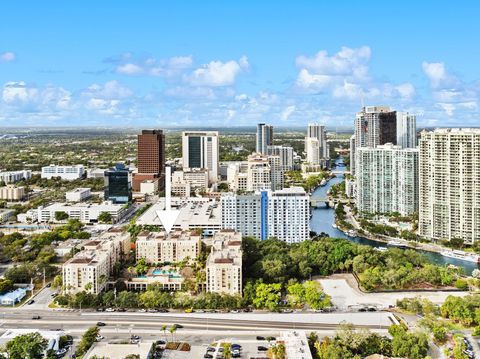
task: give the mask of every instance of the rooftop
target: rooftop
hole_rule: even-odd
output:
[[[218,202],[213,199],[207,198],[185,197],[187,198],[174,197],[172,200],[172,209],[178,209],[180,212],[174,226],[176,228],[188,229],[195,228],[202,228],[212,226],[220,228],[221,226],[221,208]],[[137,224],[142,225],[156,225],[160,226],[161,222],[158,216],[157,212],[165,210],[165,205],[164,198],[161,198],[157,203],[152,206],[137,220]]]

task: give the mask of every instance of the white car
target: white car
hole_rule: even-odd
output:
[[[109,312],[115,312],[115,309],[113,308],[108,308],[104,311]]]

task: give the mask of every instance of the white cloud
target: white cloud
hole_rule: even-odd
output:
[[[116,80],[106,82],[105,84],[94,84],[90,85],[87,89],[82,92],[83,96],[94,98],[109,99],[121,99],[129,97],[133,95],[132,90],[122,85]]]
[[[399,95],[404,99],[410,99],[414,97],[416,93],[415,87],[410,83],[404,83],[395,87],[396,91],[398,91]]]
[[[312,57],[302,55],[296,58],[296,63],[297,67],[309,70],[309,71],[319,75],[342,76],[353,76],[357,78],[364,78],[369,70],[367,64],[371,56],[371,50],[367,45],[356,49],[346,47],[342,47],[340,51],[330,57],[327,51],[322,50]]]
[[[219,86],[230,86],[234,84],[237,77],[241,72],[247,70],[249,66],[248,59],[244,56],[238,61],[233,60],[226,62],[216,61],[212,61],[195,70],[189,75],[185,76],[185,80],[192,85],[197,86],[210,86],[214,87]]]
[[[289,105],[291,106],[287,106],[281,113],[280,118],[282,121],[287,121],[291,115],[295,112],[296,108],[296,106],[294,105]]]
[[[193,58],[190,56],[179,56],[163,59],[156,59],[151,57],[145,58],[135,58],[132,54],[128,53],[123,55],[116,59],[110,60],[108,61],[116,64],[115,71],[120,74],[133,76],[138,75],[142,75],[163,77],[167,78],[181,75],[185,71],[189,69],[193,66]]]
[[[16,54],[12,52],[3,52],[5,53],[0,53],[0,62],[10,62],[15,61],[16,57]]]
[[[121,74],[130,75],[135,75],[142,74],[144,71],[141,67],[135,64],[130,63],[126,63],[128,64],[121,65],[117,67],[116,71]]]
[[[424,61],[422,64],[422,68],[425,75],[429,78],[431,86],[434,88],[439,88],[452,87],[458,84],[458,81],[456,77],[448,73],[445,67],[444,63],[437,62],[435,63],[431,63]]]
[[[5,103],[10,104],[21,103],[25,103],[36,100],[38,93],[38,89],[32,87],[28,87],[25,82],[21,81],[19,82],[15,82],[11,81],[4,84],[2,94],[2,98]]]

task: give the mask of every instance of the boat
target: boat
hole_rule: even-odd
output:
[[[323,178],[320,183],[321,188],[322,187],[326,185],[327,184],[327,180],[324,178]]]
[[[399,248],[406,248],[409,247],[405,244],[399,241],[395,240],[389,240],[387,243],[387,245]]]
[[[354,230],[348,230],[347,233],[348,236],[351,237],[355,237],[357,236],[357,232]]]
[[[383,252],[387,251],[389,249],[386,247],[374,247],[374,249],[378,251]]]
[[[458,250],[445,250],[440,252],[441,255],[445,257],[457,259],[470,262],[479,263],[480,263],[480,257],[479,255]]]
[[[332,223],[332,227],[336,229],[338,228],[336,224],[334,223]]]

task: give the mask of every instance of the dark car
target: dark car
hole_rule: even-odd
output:
[[[257,336],[256,339],[259,340],[263,340],[261,341],[265,340],[265,337],[261,336]]]
[[[139,340],[140,338],[141,337],[137,335],[133,335],[132,334],[131,339],[135,340]]]
[[[183,328],[184,328],[184,326],[180,324],[174,324],[173,326],[178,329]]]
[[[102,327],[107,325],[103,322],[99,322],[101,321],[97,322],[97,326]]]
[[[212,356],[214,355],[208,353],[204,354],[203,358],[210,358],[210,359],[214,357]]]
[[[105,310],[105,308],[100,307],[95,310],[98,312],[104,312]]]
[[[32,299],[28,301],[27,304],[30,305],[34,303],[35,301]]]
[[[33,317],[32,315],[32,320],[38,320],[42,318],[38,315],[34,315]]]
[[[241,345],[237,344],[231,344],[231,349],[240,349],[242,348]]]
[[[208,352],[206,353],[210,352],[214,352],[217,350],[215,348],[211,347],[207,347],[206,351]]]
[[[264,346],[259,346],[258,345],[257,350],[263,352],[268,351],[268,348]]]
[[[126,312],[126,309],[124,308],[117,308],[116,311],[119,312]]]

